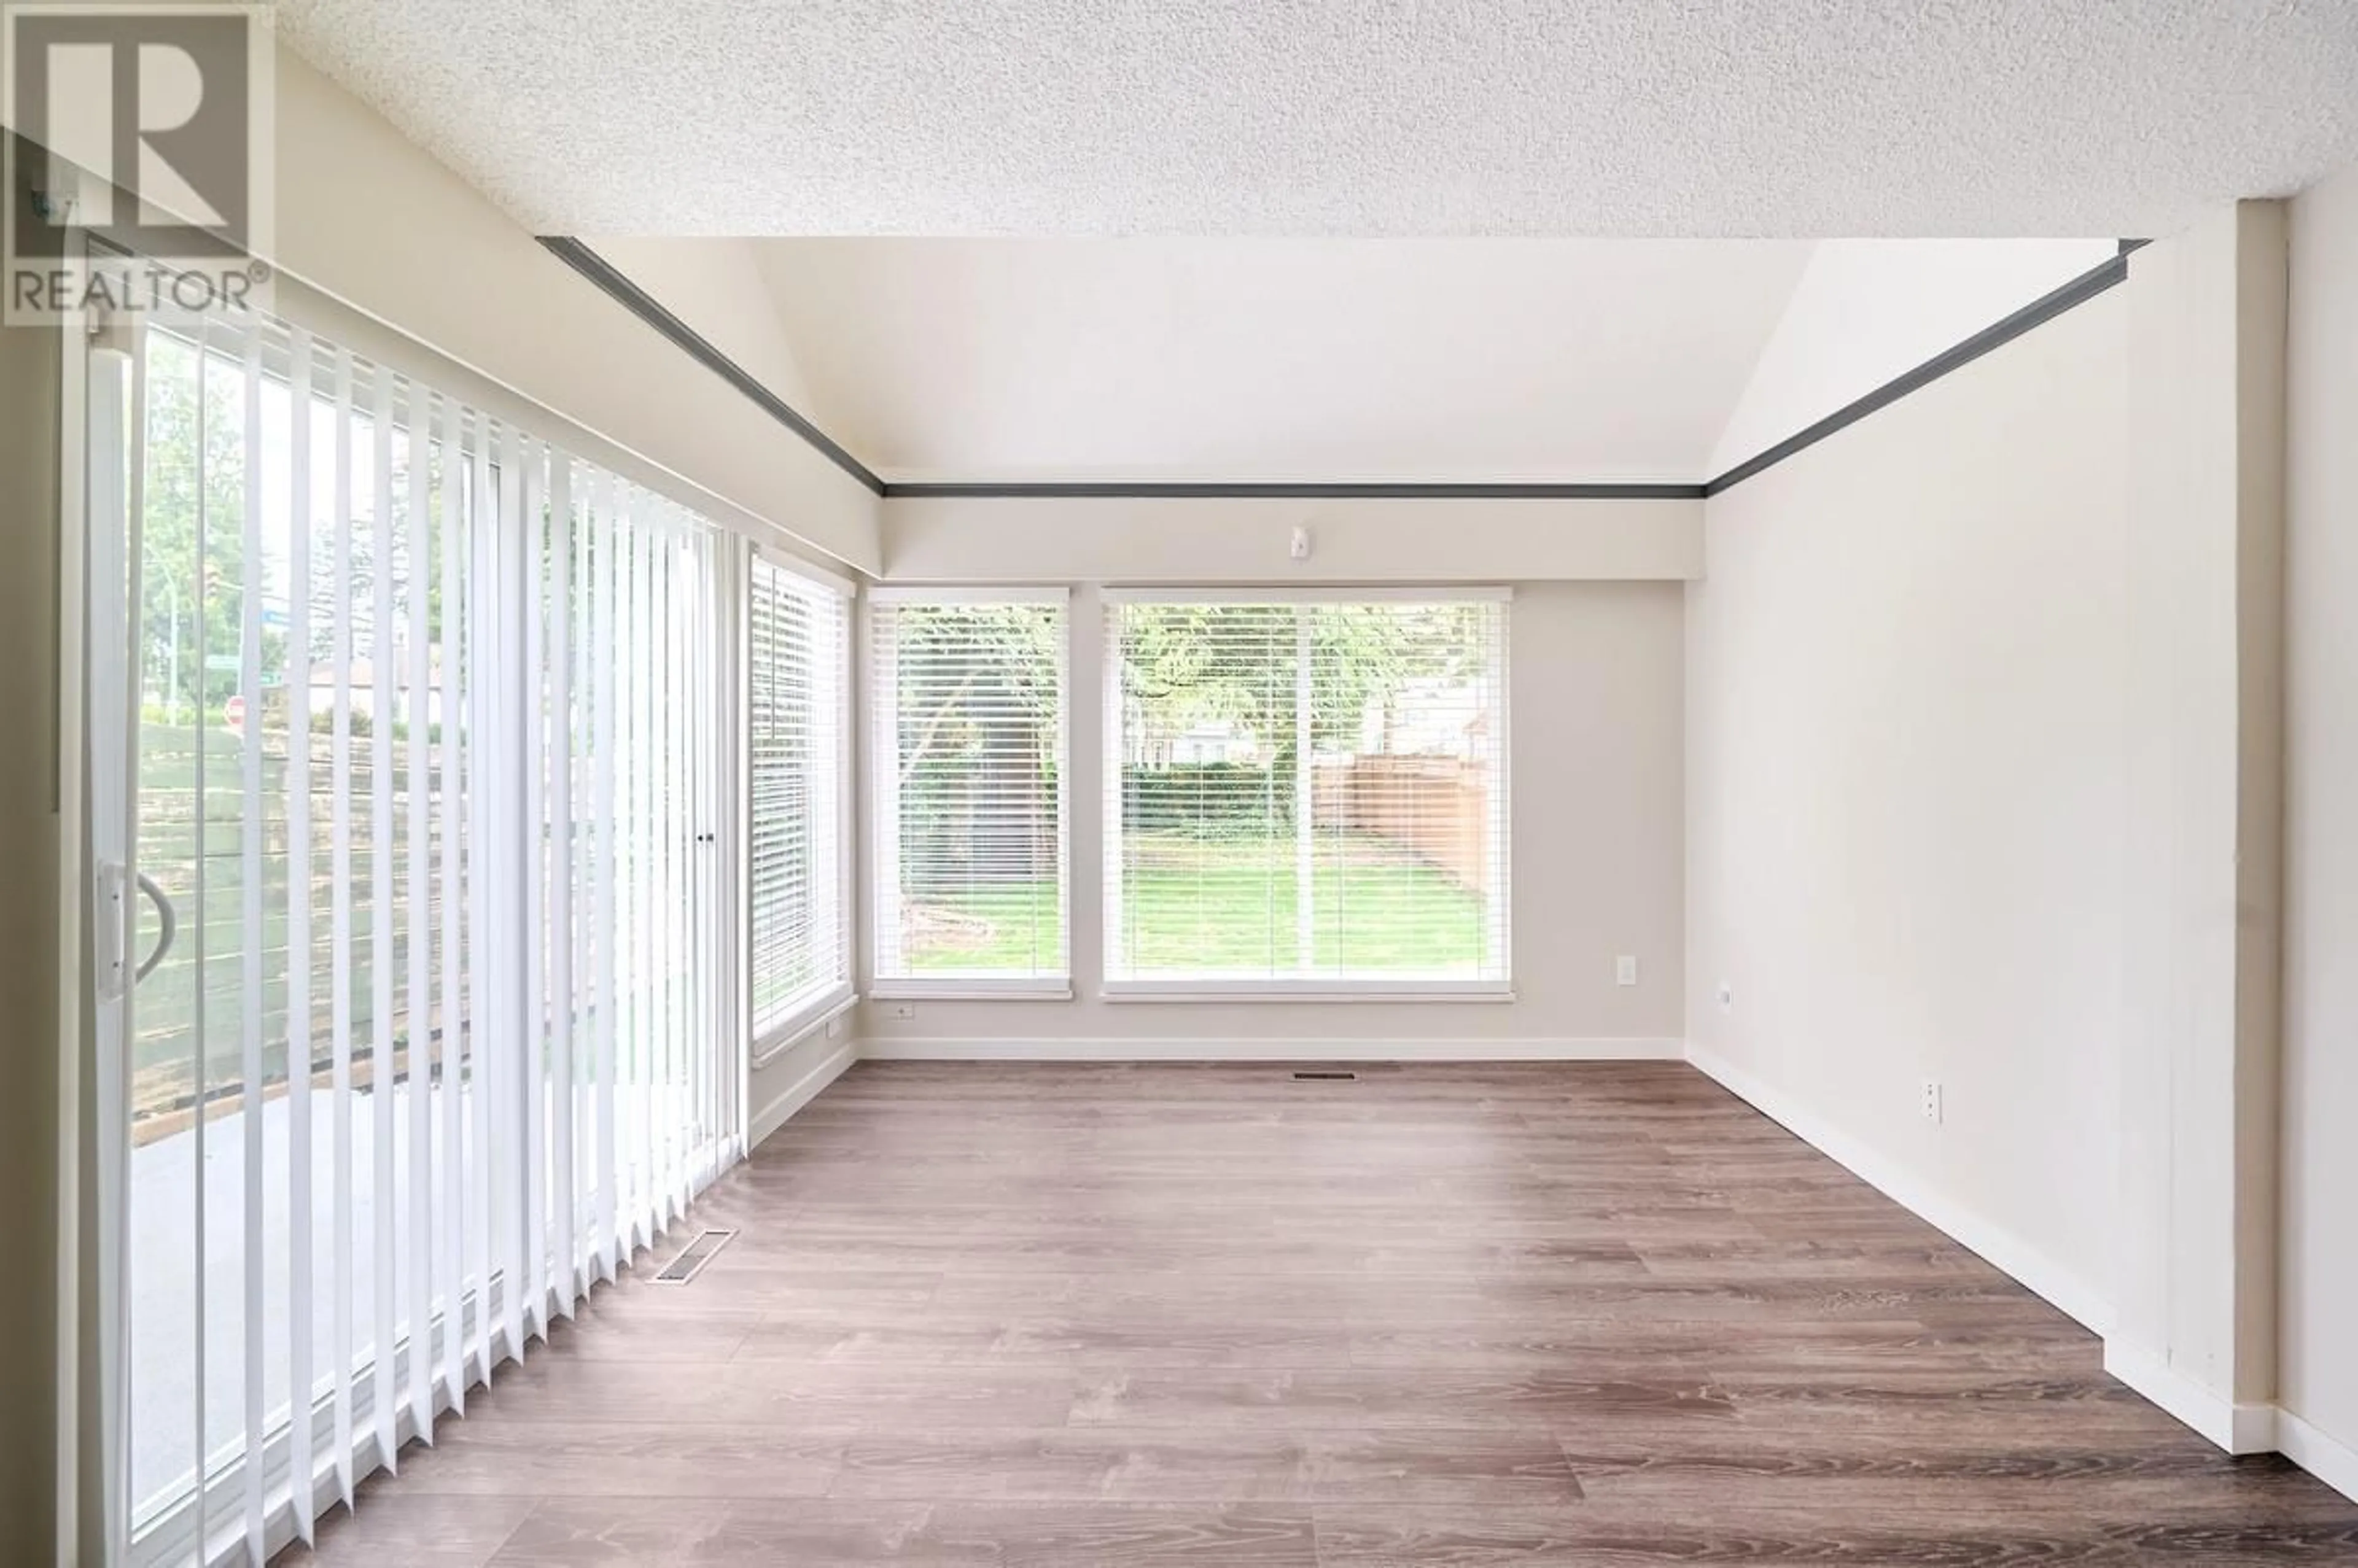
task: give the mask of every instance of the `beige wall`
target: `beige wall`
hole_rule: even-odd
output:
[[[2358,168],[2299,197],[2291,211],[2288,445],[2288,706],[2280,1404],[2341,1449],[2342,1487],[2358,1487]]]
[[[1526,583],[1512,600],[1510,641],[1514,985],[1513,1003],[1276,1004],[1108,1002],[1098,996],[1102,969],[1100,709],[1095,697],[1102,659],[1101,611],[1093,589],[1076,593],[1070,766],[1073,963],[1074,1001],[918,1001],[910,1020],[891,1018],[891,1003],[865,1003],[860,1031],[865,1050],[1083,1054],[1160,1050],[1183,1054],[1360,1050],[1371,1058],[1419,1050],[1469,1055],[1556,1050],[1675,1050],[1681,1031],[1681,892],[1682,605],[1675,582]],[[1641,984],[1616,986],[1616,956],[1639,957]]]
[[[1699,1054],[1732,1068],[1931,1212],[2072,1310],[2101,1316],[2112,1227],[2123,877],[2122,841],[2126,302],[2118,289],[2044,326],[1707,503],[1707,577],[1688,591],[1687,1032]],[[1944,1085],[1944,1122],[1919,1114],[1924,1079]]]
[[[292,275],[782,530],[819,553],[867,571],[879,565],[876,496],[565,265],[490,201],[309,65],[282,49],[278,74],[277,262]],[[751,268],[708,268],[700,282],[719,292],[699,303],[706,325],[732,315],[773,324],[768,297]]]
[[[855,1033],[867,1051],[1220,1052],[1356,1049],[1379,1056],[1437,1041],[1439,1050],[1671,1050],[1681,1034],[1680,607],[1676,582],[1702,567],[1700,502],[890,500],[882,511],[887,581],[1031,583],[1522,582],[1512,611],[1516,799],[1577,802],[1585,810],[1518,809],[1513,834],[1515,1003],[1379,1005],[1105,1002],[1101,998],[1099,714],[1093,697],[1102,659],[1096,592],[1084,587],[1074,599],[1071,868],[1075,1000],[918,1003],[909,1020],[868,1003],[835,1036],[816,1033],[750,1075],[752,1131],[762,1137],[844,1065],[846,1042]],[[1296,523],[1314,529],[1312,560],[1292,562],[1287,545]],[[1612,961],[1622,953],[1640,957],[1640,985],[1616,986]],[[857,903],[866,905],[864,825]]]
[[[1419,582],[1422,583],[1687,579],[1703,569],[1702,501],[1402,500],[893,498],[883,504],[883,575],[890,580],[923,582],[1092,581],[1120,583]],[[1288,546],[1296,525],[1310,529],[1313,553],[1304,562],[1291,559]]]
[[[772,300],[760,261],[763,241],[738,237],[599,236],[585,238],[585,243],[773,394],[838,439],[815,399],[798,353]]]

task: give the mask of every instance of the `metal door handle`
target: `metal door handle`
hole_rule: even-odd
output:
[[[159,932],[153,950],[136,968],[134,978],[135,983],[145,979],[163,959],[172,946],[176,935],[177,920],[174,905],[157,882],[144,871],[136,874],[135,880],[139,888],[154,903],[159,920]]]

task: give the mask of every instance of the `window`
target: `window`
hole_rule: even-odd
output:
[[[115,551],[125,597],[94,606],[93,646],[123,650],[113,713],[91,713],[121,838],[110,879],[152,894],[127,900],[121,953],[156,953],[152,971],[117,982],[102,1025],[117,1252],[124,1462],[108,1509],[125,1563],[187,1562],[235,1529],[255,1559],[287,1527],[309,1531],[321,1473],[340,1497],[534,1339],[652,1240],[741,1147],[742,1118],[719,960],[730,913],[718,895],[727,621],[716,590],[722,541],[705,518],[395,368],[276,320],[213,318],[185,330],[153,323],[92,351],[92,549]]]
[[[1360,589],[1346,597],[1110,592],[1105,811],[1109,995],[1246,990],[1255,994],[1505,994],[1509,977],[1505,648],[1508,607],[1503,595],[1390,597]]]
[[[1066,612],[1063,593],[957,594],[878,590],[871,597],[876,979],[886,991],[896,982],[981,994],[1063,992],[1067,976],[1063,746]]]
[[[836,582],[783,566],[758,553],[751,558],[747,602],[749,821],[748,861],[751,1031],[754,1044],[795,1036],[850,994],[843,881],[848,659],[846,589]]]

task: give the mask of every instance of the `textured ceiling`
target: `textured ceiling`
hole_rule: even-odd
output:
[[[1675,0],[1571,5],[1544,0],[658,0],[629,5],[537,0],[277,0],[282,36],[537,231],[629,234],[1305,234],[1850,235],[2169,233],[2204,203],[2289,191],[2358,157],[2358,4],[2331,0]]]
[[[1812,247],[1788,241],[1183,239],[1082,240],[834,239],[750,242],[807,388],[806,413],[892,480],[1695,481],[1787,304]],[[744,241],[646,241],[635,250],[733,246]]]

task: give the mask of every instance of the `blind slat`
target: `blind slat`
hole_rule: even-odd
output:
[[[466,1249],[464,1182],[468,1168],[464,1117],[465,1045],[463,968],[465,947],[462,768],[464,732],[457,695],[465,671],[459,634],[462,600],[460,577],[468,493],[462,451],[461,415],[455,400],[436,396],[417,412],[431,420],[439,439],[439,517],[436,534],[440,590],[437,628],[441,673],[437,711],[440,731],[437,847],[441,904],[440,968],[436,1002],[441,1034],[443,1176],[438,1217],[444,1296],[443,1379],[453,1410],[465,1411],[467,1335],[459,1328],[461,1306],[452,1283],[465,1279]]]
[[[372,1411],[380,1462],[389,1470],[396,1468],[395,1355],[396,1211],[394,1186],[394,1116],[395,1095],[394,927],[397,914],[392,881],[395,856],[392,749],[397,709],[392,698],[397,663],[391,640],[394,614],[392,377],[376,375],[369,419],[371,479],[370,771],[371,841],[369,849],[371,1018],[369,1033],[372,1170],[369,1183],[372,1215]]]
[[[265,1237],[263,1009],[265,991],[264,819],[261,811],[242,813],[242,1050],[244,1196],[241,1219],[247,1238]],[[242,602],[239,689],[244,715],[240,789],[243,800],[260,802],[263,796],[263,494],[262,475],[250,471],[243,477],[243,510],[240,566]],[[249,1449],[266,1441],[265,1246],[245,1247],[243,1298],[244,1376],[242,1441]],[[244,450],[258,451],[263,444],[262,381],[257,334],[241,333]],[[243,1511],[250,1562],[260,1568],[265,1516],[260,1466],[249,1466]]]
[[[577,650],[587,643],[574,635],[576,565],[586,532],[579,526],[573,504],[573,461],[552,448],[549,460],[549,506],[555,527],[548,546],[549,695],[549,992],[551,1029],[550,1110],[553,1147],[552,1185],[541,1218],[552,1226],[557,1261],[555,1308],[569,1321],[574,1317],[580,1286],[575,1153],[579,1108],[573,1041],[579,1004],[575,990],[575,956],[578,940],[573,900],[575,880],[582,869],[576,851],[576,802],[571,763],[579,735],[573,704],[578,687]]]
[[[875,971],[880,979],[1063,980],[1068,969],[1063,760],[1066,612],[1062,603],[963,593],[931,600],[905,591],[871,599],[871,698],[874,759]]]
[[[333,703],[331,713],[331,934],[333,1061],[330,1105],[333,1258],[330,1386],[334,1407],[334,1458],[339,1492],[349,1509],[353,1490],[353,1229],[355,1216],[352,1165],[353,987],[351,749],[353,643],[350,610],[353,533],[352,462],[353,386],[351,357],[337,350],[334,356],[333,479],[330,497],[334,549],[329,613],[332,616]]]
[[[288,563],[289,589],[287,676],[291,784],[287,792],[288,869],[287,1007],[289,1227],[288,1377],[291,1408],[308,1401],[316,1384],[313,1336],[315,1298],[311,1173],[312,1126],[311,870],[313,860],[311,813],[311,597],[309,538],[315,526],[310,461],[313,351],[309,336],[298,330],[292,334],[289,362]],[[290,1421],[290,1473],[308,1487],[314,1473],[312,1423]],[[314,1538],[314,1509],[297,1507],[297,1532],[308,1545]]]
[[[407,409],[403,523],[406,546],[405,582],[408,649],[403,712],[407,728],[408,860],[405,919],[407,939],[408,1090],[406,1100],[409,1172],[408,1408],[413,1432],[432,1443],[434,1359],[430,1348],[438,1216],[433,1209],[434,1119],[431,862],[434,798],[429,785],[432,729],[431,515],[430,406],[413,385]]]

